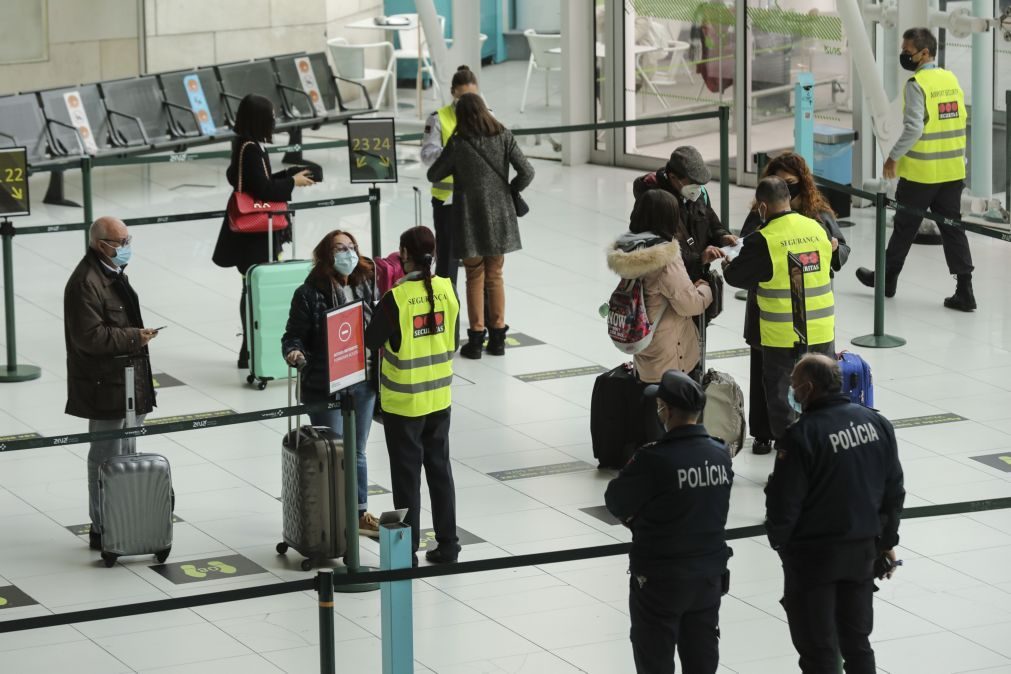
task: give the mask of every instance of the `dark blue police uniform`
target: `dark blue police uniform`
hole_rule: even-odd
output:
[[[672,428],[659,441],[642,446],[607,488],[604,498],[608,509],[634,532],[630,558],[630,595],[631,639],[637,673],[672,674],[675,670],[674,657],[676,645],[684,671],[693,674],[716,672],[719,658],[718,614],[729,553],[725,533],[733,474],[729,452],[722,442],[711,437],[702,424]]]
[[[836,394],[811,402],[798,421],[786,430],[766,492],[767,532],[772,547],[780,553],[784,571],[784,594],[783,603],[802,672],[837,672],[841,654],[848,674],[875,673],[874,654],[869,642],[873,622],[874,560],[898,544],[898,525],[905,494],[894,431],[889,421],[872,409],[850,402],[847,396]]]

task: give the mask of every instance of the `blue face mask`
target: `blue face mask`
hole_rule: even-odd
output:
[[[792,385],[788,388],[788,403],[792,409],[793,409],[799,414],[803,413],[803,408],[801,403],[796,399],[795,395],[795,391]]]
[[[355,270],[359,262],[359,258],[355,251],[349,249],[335,253],[334,262],[336,271],[343,276],[348,276]]]
[[[119,267],[123,267],[127,265],[131,258],[132,254],[131,245],[122,245],[116,249],[116,254],[110,259]]]

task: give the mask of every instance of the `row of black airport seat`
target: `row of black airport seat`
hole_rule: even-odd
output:
[[[0,146],[26,146],[29,164],[34,169],[54,168],[88,154],[85,139],[71,121],[64,94],[76,91],[87,115],[97,149],[93,156],[121,156],[160,151],[184,151],[191,146],[228,140],[234,136],[232,129],[240,99],[253,92],[272,100],[277,118],[276,128],[300,139],[302,128],[318,128],[321,124],[343,121],[355,115],[374,111],[368,92],[361,84],[334,75],[324,52],[309,53],[301,52],[258,59],[65,87],[0,96]],[[199,78],[214,132],[206,133],[190,103],[184,80],[193,74]],[[296,60],[301,56],[309,59],[325,112],[320,111],[303,87]],[[354,108],[347,106],[339,88],[341,82],[361,89],[363,106]]]

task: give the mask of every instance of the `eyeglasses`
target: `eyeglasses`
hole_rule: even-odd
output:
[[[345,252],[351,250],[357,252],[358,250],[357,245],[351,244],[348,245],[339,243],[335,245],[334,252]]]
[[[132,236],[128,236],[123,239],[99,239],[102,241],[111,245],[116,248],[124,246],[128,246],[132,241]]]

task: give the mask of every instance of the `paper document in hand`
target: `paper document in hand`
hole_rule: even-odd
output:
[[[743,247],[743,238],[739,238],[735,244],[722,247],[720,249],[725,255],[728,260],[733,260],[739,255]]]

